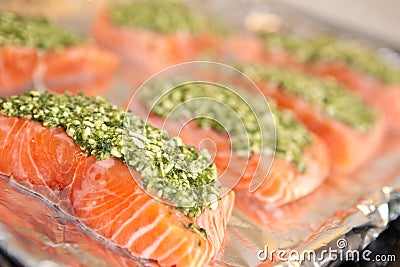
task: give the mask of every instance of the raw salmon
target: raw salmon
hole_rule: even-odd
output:
[[[88,44],[79,46],[69,47],[60,50],[46,52],[42,58],[42,79],[45,86],[48,90],[62,93],[68,91],[75,94],[83,91],[86,95],[91,96],[100,94],[109,87],[115,70],[117,66],[117,60],[113,55],[93,44]]]
[[[262,62],[263,56],[265,56],[265,52],[262,46],[261,40],[255,36],[235,34],[235,35],[225,37],[224,40],[221,40],[218,47],[214,50],[214,57],[218,59],[223,62]]]
[[[265,177],[257,176],[264,171],[257,171],[257,167],[268,168],[267,164],[268,160],[257,155],[253,155],[248,159],[239,157],[232,152],[229,137],[225,134],[219,133],[212,129],[199,127],[193,123],[185,126],[181,131],[180,136],[186,143],[196,146],[200,149],[200,140],[211,139],[216,145],[214,162],[219,169],[220,173],[226,172],[226,175],[234,177],[241,175],[240,181],[237,184],[234,189],[237,195],[246,197],[261,204],[265,207],[273,207],[282,205],[291,202],[309,194],[315,190],[325,179],[328,175],[330,170],[330,161],[327,149],[325,145],[317,136],[313,136],[313,142],[303,151],[303,157],[306,165],[304,173],[299,172],[294,164],[282,158],[275,157],[268,175],[260,187],[253,193],[249,193],[250,184],[252,180],[259,180]],[[238,170],[236,166],[246,165],[245,170]]]
[[[223,44],[221,42],[216,53],[216,57],[222,61],[232,63],[238,62],[243,63],[262,64],[266,64],[296,69],[303,69],[304,65],[287,52],[281,49],[266,49],[261,39],[256,36],[247,36],[235,35],[225,39]]]
[[[140,64],[144,67],[159,69],[195,58],[195,56],[203,46],[205,36],[201,35],[191,35],[183,33],[165,34],[154,31],[137,28],[130,28],[116,25],[110,19],[106,9],[104,9],[98,15],[93,27],[92,32],[94,37],[99,44],[111,49],[119,55],[123,61],[127,61],[133,64]]]
[[[164,127],[170,132],[175,135],[179,135],[184,142],[196,147],[198,150],[207,149],[212,156],[213,162],[217,165],[220,177],[220,181],[226,186],[234,189],[237,195],[244,196],[267,207],[276,207],[291,202],[311,193],[323,182],[330,172],[330,160],[327,148],[324,142],[318,137],[304,129],[310,136],[311,141],[303,150],[301,156],[305,162],[304,172],[300,171],[294,163],[278,156],[273,159],[271,169],[269,163],[272,159],[270,155],[261,155],[253,153],[249,158],[237,155],[232,147],[231,138],[226,132],[219,132],[210,127],[202,127],[194,120],[188,122],[182,121],[189,118],[183,118],[176,120],[167,119],[167,121],[162,117],[154,113],[150,113],[148,117],[149,122],[156,127]],[[146,100],[135,98],[129,106],[135,113],[141,116],[146,116]],[[262,181],[261,185],[253,192],[251,184],[257,183],[257,181]],[[278,143],[280,137],[278,132]],[[145,88],[150,90],[155,88]],[[210,140],[213,142],[204,141]]]
[[[396,120],[400,115],[400,78],[400,70],[399,66],[392,66],[377,54],[374,50],[359,42],[347,40],[340,40],[329,37],[324,37],[302,38],[298,36],[286,34],[273,34],[263,37],[264,44],[262,56],[254,57],[248,62],[261,62],[298,69],[315,74],[333,78],[350,90],[362,97],[365,101],[381,110],[387,123],[386,123],[390,132],[399,133],[400,127]],[[379,76],[383,74],[383,78]]]
[[[38,64],[38,55],[36,50],[29,48],[22,47],[16,46],[4,46],[0,48],[0,96],[8,96],[17,92],[23,90],[23,88],[29,86],[32,82],[34,74]]]
[[[69,91],[76,93],[81,91],[88,95],[96,95],[109,88],[117,62],[112,54],[64,28],[43,18],[22,17],[5,11],[0,11],[0,35],[2,36],[0,44],[0,96],[7,96],[20,93],[25,89],[32,88],[32,84],[41,88],[45,87],[49,90],[60,92]]]
[[[60,92],[64,92],[68,91],[75,94],[81,92],[91,96],[100,94],[109,88],[115,70],[117,66],[117,61],[112,54],[94,45],[81,45],[83,46],[69,47],[59,50],[49,51],[45,52],[26,47],[10,46],[0,47],[1,58],[0,73],[0,96],[7,96],[20,93],[34,84],[37,86],[43,86],[50,91]]]
[[[300,83],[294,82],[289,85],[289,81],[270,76],[264,77],[249,73],[248,74],[258,85],[265,96],[274,98],[281,108],[288,109],[294,112],[298,119],[304,123],[308,128],[319,136],[324,140],[328,147],[331,155],[333,171],[339,173],[347,173],[354,170],[373,157],[378,150],[383,140],[385,129],[385,121],[369,106],[341,87],[339,87],[332,81],[317,78],[311,75],[305,75],[300,72],[287,70],[278,68],[271,68],[274,70],[279,70],[288,74],[300,75],[304,80]],[[340,95],[344,94],[357,104],[366,107],[365,113],[370,112],[376,115],[371,128],[365,131],[361,131],[342,121],[329,115],[305,96],[300,93],[295,93],[284,86],[290,86],[296,91],[304,81],[311,82],[308,86],[312,86],[316,90],[315,94],[323,94],[319,88],[325,83],[329,83],[330,88],[337,90]],[[351,102],[342,102],[346,105],[339,107],[342,111],[347,110],[349,115],[353,112],[362,112],[353,108]],[[326,103],[332,101],[327,96],[321,95],[321,99],[325,99]],[[269,68],[264,66],[259,68],[259,70]]]
[[[362,73],[349,66],[342,63],[328,62],[318,62],[320,63],[309,64],[306,66],[308,71],[317,74],[333,78],[335,79],[360,96],[372,105],[378,108],[383,112],[389,131],[395,134],[400,134],[400,126],[397,122],[400,115],[400,84],[385,84],[377,79]]]
[[[204,31],[192,33],[180,30],[175,32],[165,33],[150,29],[136,27],[120,26],[113,22],[108,8],[99,12],[92,28],[92,34],[95,40],[102,46],[114,52],[119,58],[124,69],[128,71],[127,78],[138,85],[145,80],[151,75],[169,66],[189,61],[197,60],[203,55],[217,47],[218,43],[218,39],[211,31],[207,32]],[[163,14],[158,14],[153,10],[154,14],[147,14],[150,16],[166,16]],[[173,27],[175,22],[166,22],[166,24],[170,23]],[[137,14],[131,14],[131,16],[137,16]],[[164,3],[170,1],[160,1]]]
[[[45,197],[68,213],[74,216],[89,230],[116,245],[125,248],[136,256],[153,259],[161,266],[204,266],[215,257],[221,245],[227,223],[232,209],[234,195],[230,193],[221,199],[216,210],[207,210],[194,220],[175,209],[152,198],[140,189],[132,177],[126,165],[118,159],[112,158],[99,161],[93,156],[86,156],[68,135],[60,128],[47,128],[36,122],[20,118],[0,116],[0,173],[21,185]],[[193,223],[198,227],[203,227],[207,233],[207,237],[187,227],[188,223]]]

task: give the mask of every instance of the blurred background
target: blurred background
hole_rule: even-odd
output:
[[[360,37],[376,43],[400,50],[400,36],[399,32],[400,20],[400,1],[395,0],[309,0],[195,0],[188,3],[202,10],[211,11],[213,15],[223,19],[235,27],[245,27],[244,22],[246,16],[253,12],[278,15],[282,21],[278,21],[279,25],[285,25],[287,21],[297,20],[303,22],[295,26],[306,31],[310,28],[316,28],[316,24],[308,21],[316,20],[320,22],[318,26],[336,30],[341,29],[343,34]],[[0,8],[16,12],[33,15],[39,14],[47,16],[57,20],[64,21],[78,25],[77,30],[82,31],[87,31],[89,26],[88,22],[92,19],[96,9],[106,2],[115,2],[115,0],[15,0],[0,0]],[[276,20],[269,18],[269,23],[276,23]]]
[[[399,29],[400,23],[400,1],[396,0],[337,0],[333,1],[325,0],[281,0],[281,2],[287,5],[316,18],[336,26],[368,36],[377,40],[380,40],[400,50],[400,33]]]

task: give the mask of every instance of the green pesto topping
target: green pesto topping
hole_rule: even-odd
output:
[[[215,165],[211,164],[209,157],[206,153],[198,153],[195,148],[184,144],[178,137],[171,138],[165,131],[150,126],[129,111],[119,108],[100,97],[87,98],[81,95],[77,96],[47,93],[36,91],[30,91],[18,96],[14,96],[7,99],[0,98],[0,114],[7,116],[21,117],[39,122],[49,128],[62,127],[81,149],[89,155],[95,155],[99,161],[111,157],[119,158],[124,162],[136,169],[141,174],[143,185],[147,190],[177,206],[186,216],[197,217],[211,201],[211,207],[216,206],[219,195],[218,188],[214,181],[217,176],[217,171]]]
[[[134,27],[157,31],[163,33],[172,33],[178,31],[193,33],[196,32],[209,31],[224,32],[224,29],[216,22],[203,16],[200,14],[193,11],[180,1],[164,0],[137,0],[126,3],[115,4],[110,7],[111,20],[118,25],[129,27]]]
[[[343,41],[330,37],[306,38],[302,38],[291,35],[280,34],[272,34],[270,35],[265,35],[264,39],[267,46],[274,47],[291,51],[299,59],[306,62],[323,61],[343,62],[350,65],[356,69],[362,72],[372,76],[388,84],[400,83],[400,68],[389,64],[372,49],[359,43],[352,41]]]
[[[306,170],[306,166],[303,158],[304,152],[304,148],[308,146],[312,141],[312,136],[305,126],[297,122],[291,113],[278,110],[275,106],[270,104],[273,107],[272,110],[274,116],[277,138],[275,155],[294,163],[298,170],[302,173]]]
[[[7,45],[18,45],[47,50],[51,50],[83,43],[84,39],[69,31],[43,18],[31,18],[21,17],[8,12],[0,11],[0,46]]]
[[[337,83],[331,80],[319,78],[315,76],[307,75],[297,71],[273,67],[259,66],[247,66],[240,69],[254,80],[264,80],[269,83],[276,85],[282,90],[298,95],[311,103],[328,116],[349,126],[362,133],[367,132],[373,128],[377,115],[375,110],[367,105],[362,100],[351,93]]]
[[[277,137],[275,141],[275,131],[271,115],[266,102],[243,92],[233,91],[227,88],[215,84],[199,83],[181,84],[163,95],[161,85],[156,84],[144,91],[143,99],[147,106],[156,114],[165,117],[176,119],[183,117],[190,118],[196,118],[197,123],[202,127],[211,127],[217,131],[226,130],[231,136],[232,147],[236,154],[243,157],[247,157],[252,153],[258,154],[262,152],[272,154],[276,145],[275,155],[295,164],[300,173],[305,171],[305,164],[302,157],[304,148],[311,143],[312,137],[306,128],[297,122],[291,114],[280,111],[275,107],[274,103],[270,103],[270,105],[275,123]]]

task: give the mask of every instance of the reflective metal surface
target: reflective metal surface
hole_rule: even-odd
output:
[[[360,250],[367,246],[377,235],[387,227],[389,221],[400,215],[400,139],[394,136],[388,142],[377,158],[352,175],[331,177],[312,194],[292,204],[269,210],[239,198],[232,218],[228,226],[228,231],[221,255],[215,263],[219,266],[270,266],[274,265],[285,266],[334,266],[340,263],[339,255],[347,250]],[[152,263],[132,257],[129,253],[110,244],[81,227],[77,220],[65,214],[56,207],[37,196],[17,186],[10,184],[4,177],[0,177],[0,249],[12,258],[25,266],[155,266]],[[220,17],[231,24],[244,27],[242,23],[247,11],[253,9],[282,14],[286,11],[279,6],[271,7],[260,1],[253,1],[252,5],[245,1],[234,1],[235,5],[229,6],[228,1],[222,1],[209,9],[216,10],[230,10]],[[266,245],[269,251],[274,250],[295,251],[299,252],[311,250],[322,256],[314,262],[303,260],[290,260],[283,262],[278,259],[259,261],[260,250],[266,250]],[[131,88],[117,78],[113,87],[105,96],[117,104],[126,103],[126,98],[131,92]],[[86,7],[70,16],[59,19],[73,28],[88,29],[93,13],[89,12],[87,17],[80,13],[91,9]],[[313,32],[321,26],[304,18],[290,16],[289,25],[295,26],[297,21],[305,22],[297,25],[299,30]],[[346,246],[333,257],[322,254],[322,250],[338,249],[338,240],[342,240]],[[214,1],[205,1],[210,5]],[[84,1],[86,6],[89,1]]]

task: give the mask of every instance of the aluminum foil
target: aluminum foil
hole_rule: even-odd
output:
[[[389,221],[395,219],[400,213],[400,141],[392,141],[375,160],[355,175],[344,177],[331,177],[318,189],[308,196],[291,204],[268,210],[239,198],[228,228],[225,243],[220,256],[214,264],[222,266],[334,266],[340,263],[340,255],[345,255],[347,250],[362,250],[387,227]],[[132,257],[127,251],[116,247],[97,237],[82,227],[76,219],[68,216],[50,203],[16,185],[9,183],[5,177],[0,177],[0,250],[25,266],[157,266],[151,262]],[[266,245],[269,250],[296,251],[300,253],[311,250],[320,256],[323,250],[338,250],[334,257],[317,257],[317,261],[283,261],[266,259],[264,262],[259,260],[259,250],[266,250]],[[347,245],[338,251],[339,241]]]
[[[256,205],[242,200],[238,200],[236,209],[228,228],[229,240],[226,244],[224,252],[220,261],[229,266],[336,266],[343,260],[350,260],[352,251],[361,251],[385,229],[390,221],[398,217],[400,213],[400,144],[393,144],[399,141],[392,141],[375,160],[356,174],[346,177],[331,177],[318,189],[308,196],[291,204],[270,210],[266,210]],[[286,256],[281,257],[284,261],[278,259],[259,261],[259,250],[267,251],[286,251],[287,255],[291,253],[295,258],[291,260]],[[295,257],[307,251],[314,251],[316,256],[312,261]],[[360,260],[363,253],[358,252]],[[261,259],[266,258],[263,253]],[[328,255],[327,251],[334,252]]]
[[[376,158],[351,176],[330,176],[323,185],[310,195],[293,203],[275,209],[266,209],[244,199],[238,199],[233,215],[229,223],[224,245],[218,258],[213,265],[222,266],[337,266],[344,258],[339,257],[349,251],[362,250],[387,227],[388,223],[400,215],[400,138],[392,137]],[[65,214],[50,203],[16,185],[9,183],[4,177],[0,177],[0,251],[25,266],[39,266],[43,267],[60,266],[156,266],[151,262],[132,257],[128,252],[108,243],[81,226],[77,220]],[[298,25],[300,31],[314,32],[319,30],[321,24],[310,21],[276,5],[267,5],[262,1],[238,1],[233,5],[229,5],[229,12],[219,12],[227,7],[227,1],[220,1],[218,5],[211,6],[215,1],[205,1],[201,8],[209,6],[223,19],[232,24],[241,24],[235,18],[244,17],[247,10],[276,11],[283,12],[291,25]],[[314,261],[298,259],[281,260],[277,257],[260,260],[267,250],[302,252],[313,251],[320,256]],[[117,104],[124,104],[132,89],[117,78],[112,90],[105,96]],[[83,17],[77,11],[63,20],[73,28],[88,29],[89,22],[82,17],[93,18],[93,13],[85,12]],[[330,249],[338,252],[331,255],[322,253]]]
[[[134,258],[126,251],[110,244],[83,228],[77,220],[67,215],[41,197],[26,190],[18,185],[9,182],[7,178],[0,175],[0,251],[9,256],[12,260],[29,267],[82,266],[104,267],[113,266],[153,266],[150,261]]]

